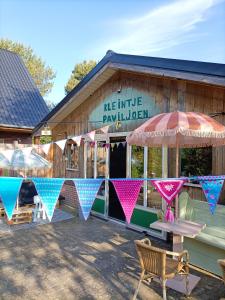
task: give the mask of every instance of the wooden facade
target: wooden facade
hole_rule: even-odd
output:
[[[83,141],[80,146],[76,147],[76,163],[72,168],[68,167],[67,147],[63,154],[59,147],[54,144],[51,155],[53,159],[53,177],[74,178],[118,178],[131,177],[135,178],[160,177],[175,177],[175,149],[168,149],[164,147],[157,150],[151,148],[126,145],[122,146],[128,134],[142,124],[145,120],[159,113],[176,111],[199,112],[212,116],[218,121],[225,125],[225,74],[222,64],[217,66],[200,63],[200,70],[198,63],[182,61],[157,61],[166,67],[149,67],[146,62],[147,58],[125,56],[127,60],[138,60],[147,66],[140,64],[127,65],[113,61],[117,54],[110,54],[109,64],[103,66],[79,88],[72,91],[46,119],[46,124],[52,128],[52,140],[56,141],[82,135]],[[166,239],[166,233],[150,229],[150,224],[156,221],[165,208],[165,204],[161,197],[145,179],[129,225],[126,223],[119,200],[115,201],[115,191],[110,181],[105,180],[103,188],[105,193],[100,190],[92,208],[92,213],[107,219],[120,222],[131,228],[147,232],[151,235]],[[185,184],[182,191],[187,191],[190,199],[189,204],[197,203],[197,207],[204,207],[204,211],[199,209],[194,218],[201,214],[203,222],[212,221],[207,225],[212,232],[203,242],[202,249],[209,249],[209,241],[219,233],[218,239],[222,246],[218,251],[217,246],[211,246],[211,265],[207,267],[207,261],[202,262],[202,255],[199,251],[199,243],[193,251],[191,241],[189,250],[194,263],[213,272],[220,274],[216,268],[212,268],[212,264],[215,264],[221,249],[225,250],[224,235],[224,219],[225,187],[221,194],[217,208],[221,222],[212,216],[208,217],[208,205],[200,185],[194,182]],[[209,162],[211,175],[225,175],[225,146],[211,148],[204,160]],[[64,204],[78,208],[78,201],[73,182],[68,180],[63,188],[63,194],[66,199]],[[86,134],[92,130],[96,130],[95,141],[93,148]],[[99,129],[106,125],[110,125],[108,134],[103,134]],[[109,145],[103,152],[99,150],[103,142]],[[99,167],[98,155],[100,155],[100,161],[104,161],[104,166]],[[179,65],[181,71],[175,70],[173,63]],[[125,59],[123,55],[119,55],[121,60]],[[133,170],[135,163],[139,166]],[[168,69],[166,63],[171,63]],[[180,172],[181,177],[183,171],[181,167]],[[201,265],[195,262],[201,260]],[[41,126],[35,129],[40,131]],[[155,63],[154,58],[150,63]],[[115,144],[117,149],[114,154]],[[67,143],[71,145],[71,140]],[[138,164],[142,160],[142,164]]]
[[[71,136],[83,134],[95,129],[99,128],[104,125],[97,123],[89,123],[89,117],[93,110],[102,103],[107,96],[114,92],[120,91],[121,89],[134,88],[148,94],[154,100],[159,112],[166,112],[178,110],[183,111],[188,111],[201,112],[209,115],[215,113],[221,113],[225,111],[225,88],[217,86],[210,85],[182,80],[155,77],[148,75],[134,74],[126,72],[119,72],[97,90],[94,94],[89,96],[77,109],[73,111],[59,124],[53,128],[53,140],[56,141]],[[83,177],[83,156],[81,151],[79,160],[80,166],[79,171],[66,171],[65,164],[60,149],[55,145],[54,166],[53,177]],[[225,174],[225,147],[218,147],[213,150],[213,161],[212,170],[214,175]],[[110,132],[130,132],[139,126],[145,120],[139,120],[130,122],[121,122],[121,128],[116,130],[115,127],[110,128]],[[169,173],[170,177],[174,176],[175,168],[173,156],[175,151],[170,151],[170,160]],[[225,124],[225,117],[222,115],[215,118],[220,122]]]

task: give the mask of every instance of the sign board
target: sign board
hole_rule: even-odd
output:
[[[116,92],[113,93],[104,99],[92,112],[89,117],[89,121],[94,122],[100,122],[104,125],[111,124],[117,121],[128,122],[140,120],[144,121],[148,119],[159,112],[159,110],[156,106],[154,98],[147,94],[141,91],[131,88],[126,88],[128,89],[123,89],[120,93]]]

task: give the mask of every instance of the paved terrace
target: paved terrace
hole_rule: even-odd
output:
[[[87,222],[80,221],[76,219],[57,223],[39,226],[35,228],[24,230],[19,230],[7,235],[0,237],[0,299],[88,299],[131,299],[138,282],[139,267],[133,241],[143,238],[143,234],[125,229],[125,227],[91,217]],[[202,280],[189,299],[221,299],[225,294],[225,288],[222,282],[218,280],[201,274]],[[161,288],[159,284],[152,282],[149,287],[146,283],[140,288],[139,299],[161,299]],[[177,299],[186,299],[183,295],[168,289],[168,300]],[[151,239],[155,245],[163,245],[155,240]]]

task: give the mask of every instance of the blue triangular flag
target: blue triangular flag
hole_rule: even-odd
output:
[[[12,218],[14,209],[16,204],[17,198],[18,197],[21,186],[24,179],[19,177],[0,177],[0,196],[3,203],[6,214],[9,220]]]
[[[56,178],[31,178],[35,185],[37,192],[40,197],[44,207],[47,215],[50,221],[51,221],[58,198],[63,184],[65,180],[66,179]]]
[[[90,213],[92,206],[103,180],[101,179],[75,179],[73,180],[76,188],[82,212],[85,219],[86,221]]]
[[[214,214],[219,197],[223,186],[224,180],[214,179],[216,180],[208,180],[200,181],[200,183],[204,192],[206,198],[210,209],[211,213]]]

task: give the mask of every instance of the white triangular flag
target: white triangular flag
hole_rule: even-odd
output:
[[[8,149],[10,150],[5,150],[1,151],[1,152],[10,163],[12,158],[12,157],[14,153],[14,150]]]
[[[117,147],[118,148],[120,144],[120,142],[118,142],[116,143]]]
[[[80,135],[81,136],[76,136],[70,138],[77,144],[78,148],[79,147],[81,143],[82,136]]]
[[[62,151],[63,153],[67,140],[68,139],[63,139],[65,140],[60,140],[55,142],[60,148]]]
[[[109,129],[109,125],[105,126],[99,129],[104,133],[107,134]]]
[[[113,149],[115,147],[115,143],[111,143],[111,148]]]
[[[48,155],[50,148],[52,144],[53,143],[46,143],[48,144],[44,144],[40,146],[43,152],[47,155]]]
[[[122,142],[122,146],[125,147],[126,147],[126,142]]]
[[[95,130],[88,133],[87,132],[87,136],[93,141],[95,140],[95,131]]]
[[[28,157],[31,153],[31,151],[34,149],[31,147],[26,147],[21,149],[23,153],[24,156]]]

